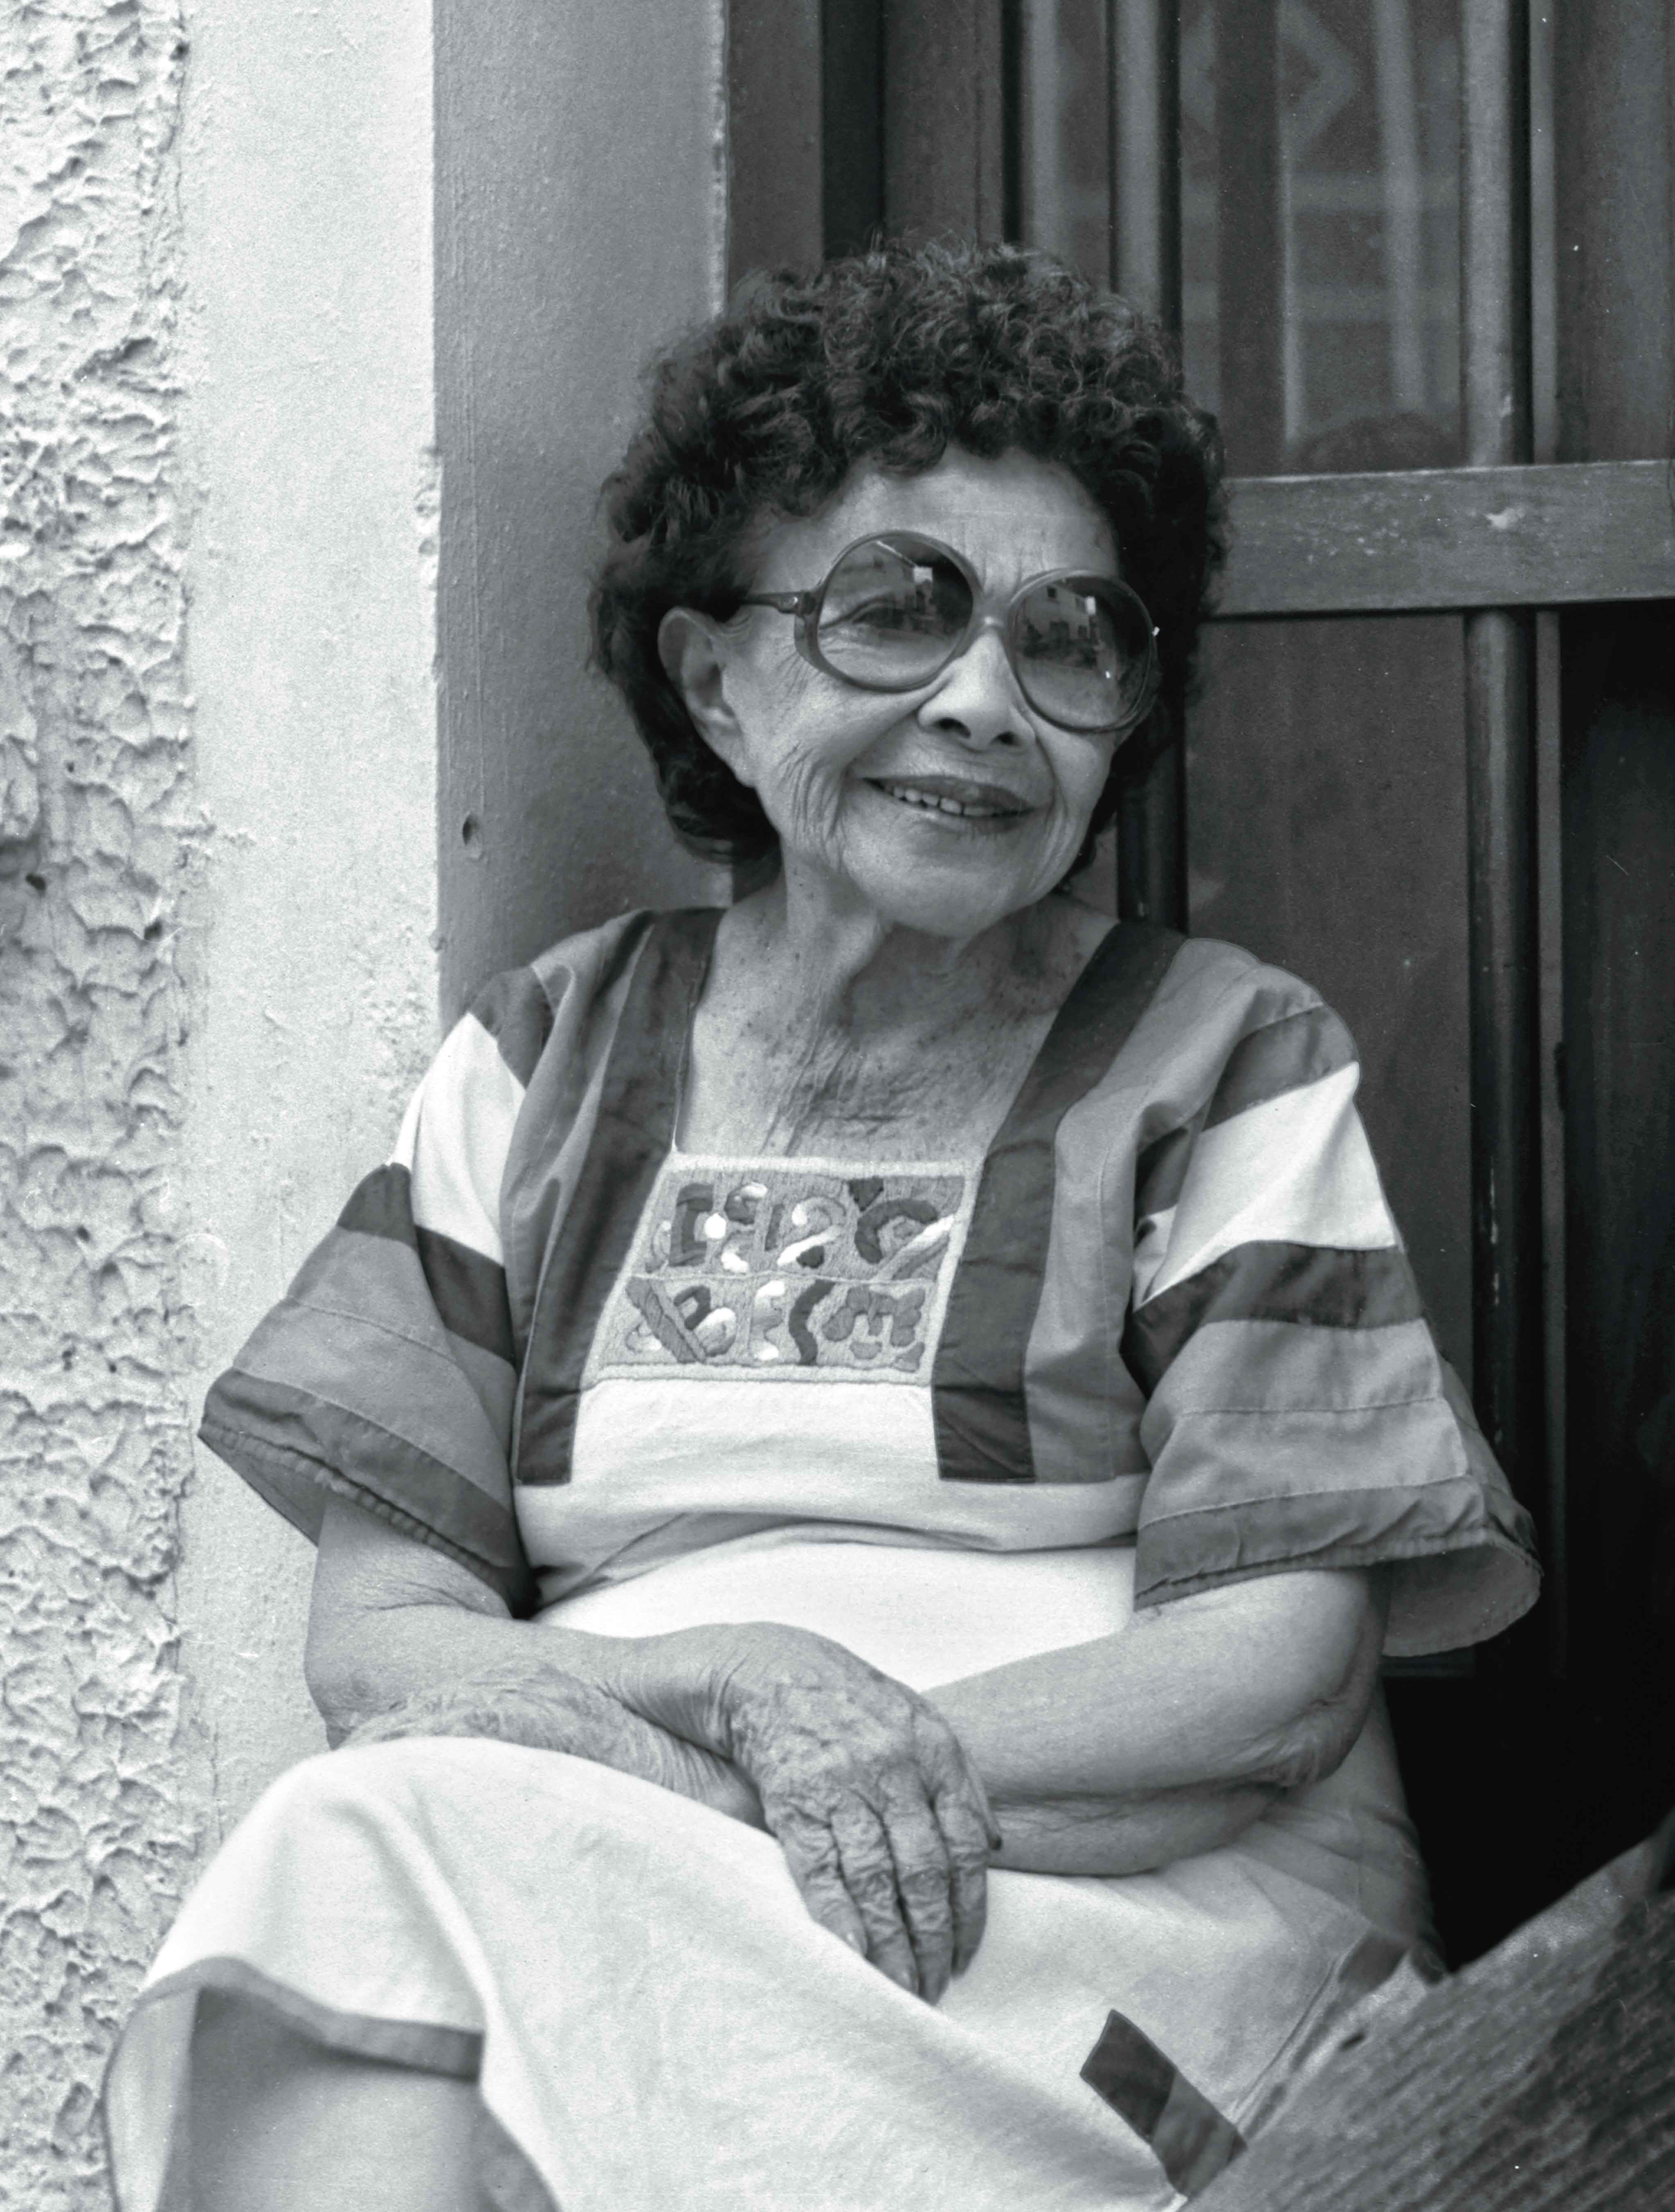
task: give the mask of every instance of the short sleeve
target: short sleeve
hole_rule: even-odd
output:
[[[362,1180],[330,1231],[208,1395],[201,1437],[310,1540],[317,1539],[329,1494],[343,1495],[466,1565],[521,1613],[533,1604],[534,1582],[519,1534],[509,1472],[509,1444],[517,1368],[500,1225],[500,1190],[513,1129],[551,1015],[537,973],[525,969],[496,979],[451,1032],[408,1109],[392,1158]]]
[[[1515,1501],[1434,1340],[1355,1106],[1359,1067],[1344,1025],[1296,980],[1267,969],[1194,1112],[1146,1145],[1137,1167],[1133,1292],[1123,1348],[1126,1363],[1148,1397],[1139,1434],[1151,1468],[1139,1509],[1135,1598],[1141,1607],[1253,1576],[1299,1568],[1393,1567],[1388,1652],[1409,1656],[1454,1648],[1495,1635],[1532,1604],[1538,1584],[1529,1516]]]

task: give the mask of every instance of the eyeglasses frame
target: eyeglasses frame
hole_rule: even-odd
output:
[[[798,591],[743,595],[740,606],[765,606],[795,618],[795,642],[801,657],[821,672],[853,688],[895,696],[930,687],[968,650],[984,629],[998,629],[1015,681],[1029,708],[1059,727],[1083,735],[1127,737],[1144,721],[1156,701],[1161,678],[1156,642],[1161,634],[1139,596],[1120,580],[1071,569],[1048,571],[1023,581],[998,611],[985,611],[985,595],[974,569],[955,548],[911,530],[865,532],[840,550],[818,586]],[[932,672],[901,684],[867,682],[830,664],[819,647],[818,629],[825,597],[840,567],[859,547],[877,543],[905,554],[923,548],[950,562],[966,583],[972,597],[972,616],[962,635]],[[1107,725],[1066,724],[1036,704],[1021,665],[1016,641],[1016,625],[1023,602],[1041,586],[1055,584],[1090,590],[1091,595],[1117,592],[1133,602],[1144,619],[1148,641],[1139,705],[1125,718]]]

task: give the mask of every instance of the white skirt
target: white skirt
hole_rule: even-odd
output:
[[[1175,2205],[1216,2172],[1335,2022],[1423,1938],[1423,1888],[1380,1712],[1340,1774],[1258,1823],[1233,1847],[1118,1880],[992,1873],[988,1924],[977,1959],[935,2008],[905,1994],[809,1918],[772,1838],[649,1784],[566,1755],[464,1740],[404,1741],[311,1759],[275,1784],[222,1849],[181,1911],[112,2060],[105,2103],[120,2212],[160,2212],[176,2120],[186,2111],[196,1997],[205,1987],[248,1996],[327,2045],[478,2082],[493,2195],[511,2211],[823,2212],[1138,2212]],[[707,1620],[775,1619],[821,1630],[918,1687],[1109,1632],[1127,1620],[1132,1553],[987,1555],[800,1541],[724,1547],[567,1601],[543,1618],[628,1635]]]

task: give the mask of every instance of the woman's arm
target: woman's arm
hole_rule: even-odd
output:
[[[1043,1871],[1112,1874],[1139,1870],[1229,1842],[1278,1795],[1325,1777],[1343,1761],[1361,1731],[1375,1690],[1387,1607],[1386,1574],[1378,1571],[1290,1571],[1225,1585],[1138,1613],[1121,1634],[1029,1658],[935,1689],[929,1698],[951,1723],[983,1777],[1005,1840],[996,1863]]]
[[[501,1600],[460,1564],[336,1498],[326,1509],[313,1584],[304,1671],[332,1747],[420,1735],[474,1735],[569,1753],[638,1776],[757,1826],[763,1825],[758,1795],[733,1765],[647,1721],[612,1694],[610,1639],[559,1638],[550,1649],[527,1624],[513,1620]]]
[[[1296,1572],[1233,1584],[1138,1614],[1123,1634],[1041,1656],[938,1688],[928,1700],[950,1724],[992,1796],[1005,1841],[997,1863],[1040,1871],[1113,1875],[1159,1865],[1229,1842],[1282,1791],[1332,1771],[1358,1735],[1373,1691],[1386,1602],[1381,1573]],[[401,1728],[444,1729],[439,1696],[455,1711],[452,1726],[574,1750],[760,1824],[760,1800],[749,1780],[716,1749],[715,1666],[701,1631],[667,1638],[622,1639],[513,1621],[499,1599],[463,1566],[335,1499],[322,1533],[306,1659],[309,1683],[334,1741],[402,1705]],[[501,1714],[494,1729],[471,1723],[471,1702]],[[474,1680],[493,1668],[493,1696]],[[585,1692],[604,1699],[580,1712]]]
[[[812,1916],[906,1988],[935,2000],[981,1940],[987,1858],[998,1840],[980,1779],[952,1730],[927,1702],[828,1639],[770,1624],[745,1624],[628,1639],[520,1621],[464,1566],[351,1505],[332,1499],[322,1528],[306,1658],[306,1677],[333,1743],[399,1735],[478,1735],[571,1753],[641,1777],[770,1831]]]

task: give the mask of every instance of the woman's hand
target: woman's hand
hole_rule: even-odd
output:
[[[692,1640],[706,1707],[698,1730],[756,1786],[766,1826],[777,1839],[810,1914],[907,1990],[935,2002],[976,1952],[984,1926],[987,1859],[999,1842],[983,1786],[951,1727],[922,1698],[828,1639],[795,1628],[756,1624],[747,1627],[694,1630],[658,1640],[666,1649]]]
[[[359,1744],[407,1735],[479,1735],[569,1753],[649,1780],[774,1833],[810,1914],[905,1987],[935,2001],[975,1952],[983,1929],[986,1865],[999,1842],[981,1782],[953,1726],[926,1701],[825,1638],[789,1627],[724,1626],[625,1638],[516,1621],[468,1569],[342,1500],[332,1499],[322,1534],[308,1650],[308,1677],[332,1740]]]
[[[736,1767],[714,1753],[666,1731],[625,1706],[606,1691],[557,1673],[532,1679],[527,1658],[522,1652],[452,1681],[416,1692],[350,1731],[342,1741],[344,1748],[415,1737],[479,1737],[574,1755],[653,1783],[757,1827],[764,1825],[757,1793]]]

